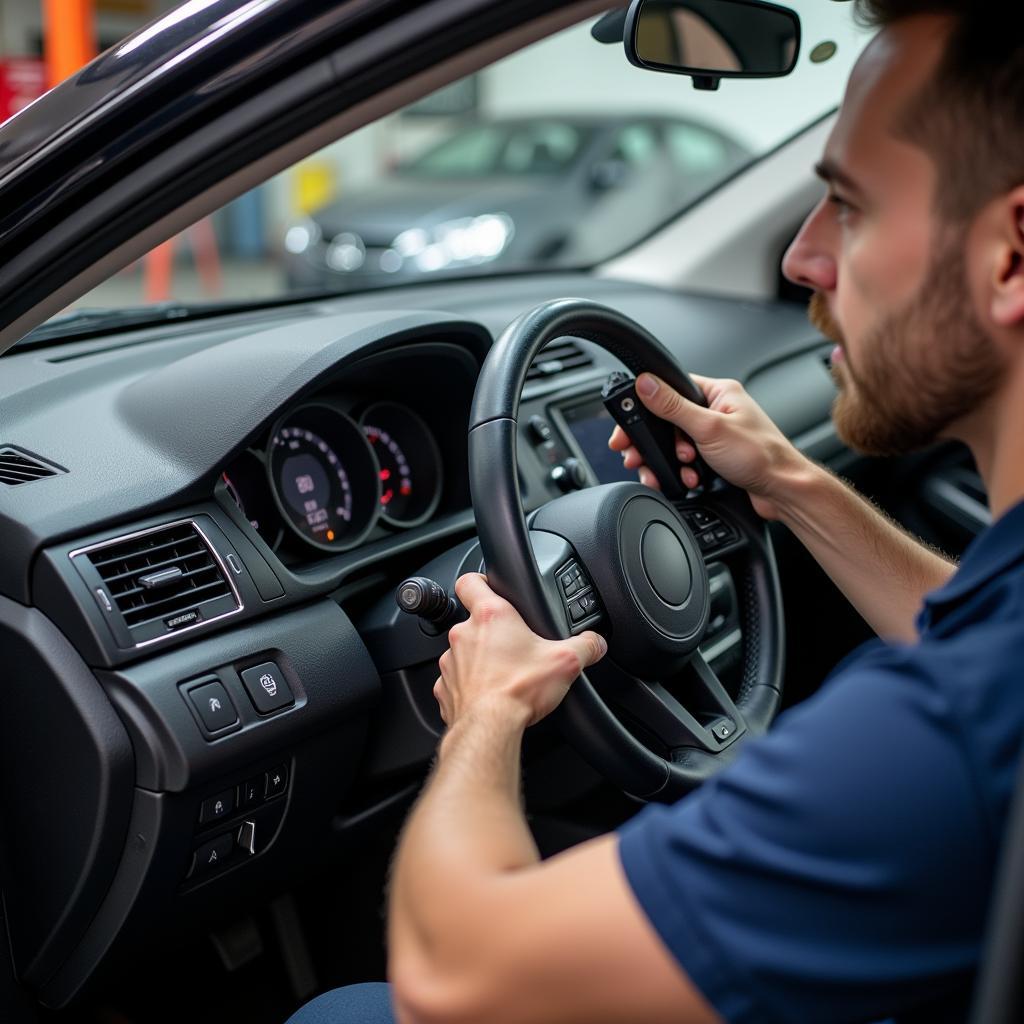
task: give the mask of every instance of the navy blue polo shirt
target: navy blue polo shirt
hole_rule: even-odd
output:
[[[649,806],[620,830],[620,860],[637,899],[679,965],[726,1021],[763,1024],[859,1021],[917,1017],[924,1005],[928,1021],[962,1019],[980,959],[986,914],[1024,733],[1024,507],[1021,502],[973,541],[951,581],[927,597],[917,620],[920,640],[910,645],[874,641],[847,657],[815,696],[781,715],[769,735],[750,741],[733,766],[672,807]]]

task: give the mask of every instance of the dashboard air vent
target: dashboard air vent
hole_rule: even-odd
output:
[[[72,557],[85,556],[99,577],[101,602],[107,596],[122,618],[136,646],[178,631],[240,610],[241,602],[219,558],[195,522],[188,520],[134,534],[75,552]]]
[[[593,364],[593,358],[584,351],[578,343],[568,338],[560,338],[550,343],[541,350],[532,362],[527,374],[527,381],[552,378],[559,374],[583,368]]]
[[[0,445],[0,482],[9,486],[14,486],[57,475],[65,470],[52,464],[47,463],[37,457],[8,445]]]

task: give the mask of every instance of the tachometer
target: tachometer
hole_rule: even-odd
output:
[[[319,548],[332,551],[345,550],[360,542],[373,526],[378,514],[380,486],[376,460],[361,430],[349,417],[326,405],[309,405],[290,414],[273,430],[269,453],[269,470],[275,495],[286,521],[301,538]]]
[[[422,523],[435,511],[441,495],[442,474],[439,452],[430,430],[419,416],[406,406],[392,402],[378,402],[366,409],[361,418],[362,428],[379,462],[381,518],[388,524],[407,527]]]

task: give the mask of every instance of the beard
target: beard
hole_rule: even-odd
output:
[[[855,365],[851,362],[840,327],[831,316],[823,294],[814,293],[809,308],[810,321],[824,336],[842,346],[844,360],[830,369],[839,390],[831,409],[838,436],[846,445],[864,454],[879,456],[901,455],[924,448],[946,434],[949,427],[974,411],[996,391],[1006,363],[973,312],[967,281],[963,237],[958,234],[937,247],[923,285],[906,306],[875,325],[860,342]]]

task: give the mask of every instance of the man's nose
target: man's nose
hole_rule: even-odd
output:
[[[827,199],[823,199],[807,218],[783,257],[782,272],[791,282],[816,291],[827,291],[836,287],[836,264],[835,259],[828,247],[828,231],[825,223]]]

